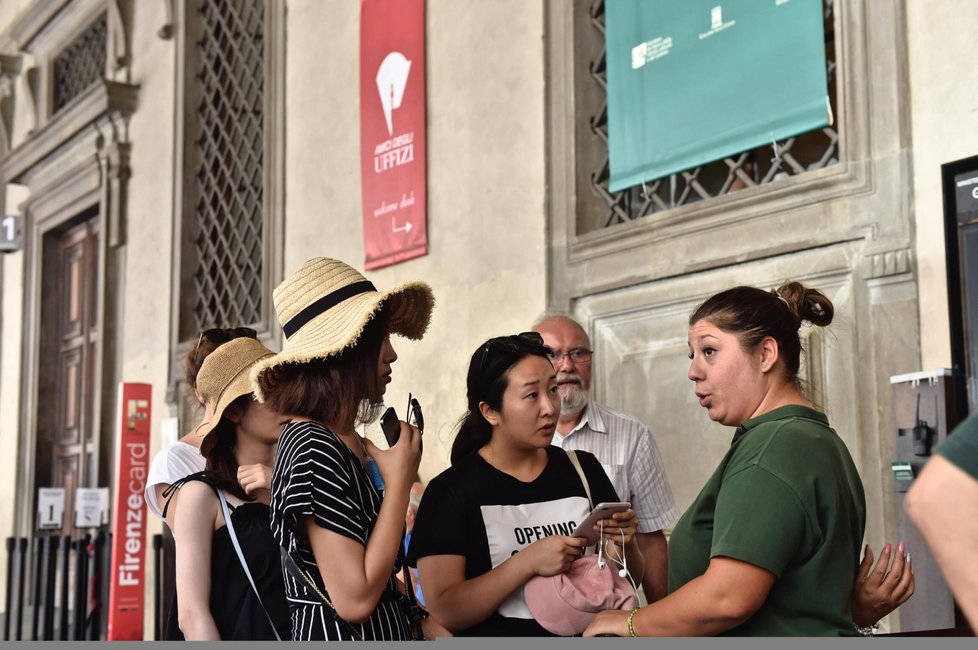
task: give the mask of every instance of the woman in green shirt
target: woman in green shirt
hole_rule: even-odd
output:
[[[695,394],[712,420],[737,428],[730,449],[698,497],[676,525],[669,546],[669,596],[631,613],[604,612],[596,618],[585,635],[610,634],[625,636],[750,635],[854,635],[851,601],[865,524],[865,499],[861,482],[846,445],[829,426],[826,417],[804,397],[798,376],[801,348],[798,331],[803,321],[826,327],[833,319],[833,305],[822,293],[791,281],[772,293],[749,287],[732,288],[708,299],[691,315],[688,340],[691,362],[688,376],[695,384]]]

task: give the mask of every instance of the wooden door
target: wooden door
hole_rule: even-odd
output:
[[[96,316],[96,291],[98,239],[97,220],[93,218],[69,228],[58,235],[55,263],[48,267],[52,276],[46,284],[45,290],[54,292],[49,302],[57,312],[57,324],[51,323],[44,330],[48,332],[56,331],[55,340],[41,344],[57,357],[55,386],[53,392],[54,404],[46,405],[42,403],[40,409],[54,407],[54,419],[51,440],[51,485],[66,488],[66,532],[77,533],[73,526],[75,491],[77,487],[95,487],[97,482],[96,431],[93,425],[94,365],[98,336]]]

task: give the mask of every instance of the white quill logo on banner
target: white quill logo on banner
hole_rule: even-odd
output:
[[[384,113],[389,134],[393,136],[392,113],[394,109],[400,108],[412,63],[401,52],[391,52],[384,59],[378,69],[376,80],[377,87]]]

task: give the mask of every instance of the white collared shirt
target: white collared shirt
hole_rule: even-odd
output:
[[[678,518],[679,512],[669,486],[660,453],[649,429],[638,419],[590,400],[581,420],[573,430],[565,436],[555,433],[553,444],[562,448],[586,451],[595,455],[604,468],[621,499],[631,503],[639,519],[638,533],[648,533],[658,531],[671,524]]]

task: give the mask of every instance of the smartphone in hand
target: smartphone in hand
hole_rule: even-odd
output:
[[[393,447],[398,441],[400,434],[400,423],[393,407],[389,407],[381,417],[381,428],[388,443],[389,447]]]
[[[588,546],[597,543],[599,536],[599,532],[593,529],[599,520],[607,519],[611,519],[614,513],[627,511],[631,507],[629,503],[625,502],[604,502],[598,504],[594,509],[577,528],[573,531],[572,536],[586,538]]]

